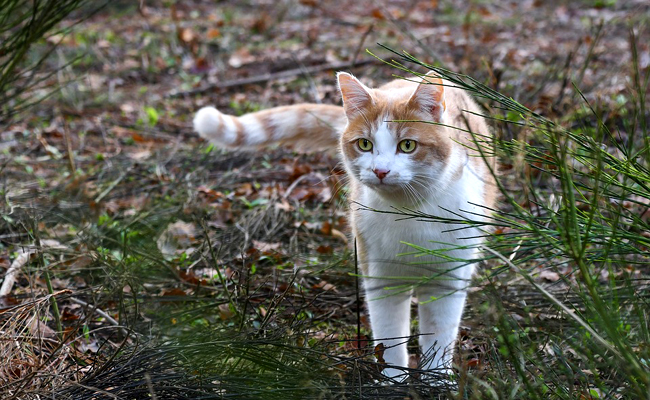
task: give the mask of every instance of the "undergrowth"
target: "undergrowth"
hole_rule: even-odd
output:
[[[23,260],[15,291],[1,299],[0,390],[3,398],[172,398],[305,399],[309,398],[600,399],[648,399],[649,385],[648,269],[650,184],[647,98],[649,73],[640,69],[633,33],[629,40],[634,62],[630,71],[630,90],[620,109],[605,112],[574,87],[574,102],[582,105],[558,123],[469,77],[421,62],[408,54],[394,53],[402,61],[389,63],[412,77],[412,66],[434,71],[453,85],[470,91],[484,106],[497,131],[494,138],[474,134],[475,144],[487,160],[498,156],[500,204],[491,221],[445,220],[408,210],[381,210],[419,221],[483,225],[489,239],[482,249],[479,273],[475,281],[460,338],[454,379],[432,387],[426,372],[411,368],[407,383],[387,385],[381,374],[381,349],[369,345],[369,329],[358,293],[353,255],[345,241],[345,205],[334,160],[322,155],[310,155],[300,161],[281,149],[259,154],[229,153],[191,143],[189,130],[162,123],[154,108],[148,123],[128,127],[130,136],[114,139],[115,157],[77,158],[76,167],[52,182],[34,179],[33,166],[13,154],[0,168],[13,174],[3,177],[0,229],[0,249],[9,253],[4,260]],[[149,148],[150,160],[133,150],[135,143],[157,143],[175,143],[174,149]],[[68,169],[55,158],[40,162],[42,169]]]

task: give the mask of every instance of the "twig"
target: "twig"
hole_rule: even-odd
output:
[[[178,97],[192,95],[203,94],[218,89],[223,89],[251,84],[261,83],[269,81],[292,77],[303,74],[311,74],[328,70],[337,70],[346,68],[350,68],[373,63],[378,63],[377,59],[366,59],[357,61],[356,60],[334,63],[330,63],[302,68],[287,70],[275,73],[269,73],[262,75],[216,83],[203,86],[195,89],[184,91],[173,91],[165,95],[165,97]]]
[[[42,240],[41,243],[42,247],[36,246],[35,247],[29,246],[22,247],[18,251],[18,255],[9,268],[6,273],[1,287],[0,288],[0,297],[9,295],[11,292],[18,275],[23,266],[27,264],[32,254],[45,248],[52,248],[65,249],[66,247],[61,245],[57,240]]]
[[[351,66],[352,68],[356,66],[357,64],[356,62],[367,38],[374,28],[374,24],[370,24],[368,28],[364,33],[361,38],[353,56]]]
[[[119,322],[112,317],[107,313],[96,306],[74,297],[70,297],[69,300],[74,303],[78,304],[84,307],[92,308],[93,312],[103,317],[110,323],[115,326],[120,327],[120,329],[125,336],[129,334],[119,323]]]
[[[296,187],[299,183],[313,175],[312,173],[308,173],[300,176],[289,186],[282,197],[285,200],[289,197],[292,192]]]
[[[72,150],[72,144],[71,140],[69,127],[68,123],[64,120],[64,133],[66,142],[66,146],[68,155],[68,160],[70,172],[71,176],[74,176],[76,170],[73,151]]]
[[[116,187],[127,174],[129,172],[128,170],[124,172],[114,181],[100,194],[96,197],[95,202],[96,203],[98,203]]]
[[[11,292],[16,279],[16,277],[21,268],[28,262],[33,251],[31,252],[20,249],[18,257],[14,260],[10,267],[7,271],[4,280],[0,289],[0,297],[7,296]]]

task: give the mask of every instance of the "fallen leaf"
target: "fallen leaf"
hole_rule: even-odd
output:
[[[372,10],[371,14],[373,18],[380,20],[384,20],[385,18],[384,13],[383,15],[382,11],[377,8],[376,8]]]
[[[544,270],[540,272],[539,277],[546,280],[551,282],[555,282],[559,280],[560,279],[560,275],[556,272],[549,270]]]
[[[34,337],[51,338],[56,337],[56,332],[52,329],[47,326],[44,322],[36,318],[33,318],[28,326],[30,332]]]
[[[208,30],[207,34],[207,38],[209,39],[213,39],[217,38],[221,36],[221,33],[219,29],[215,28],[212,28]]]
[[[285,199],[281,199],[281,201],[274,204],[274,206],[277,210],[281,210],[287,212],[293,211],[294,209]]]
[[[169,224],[156,241],[156,242],[158,248],[165,258],[170,259],[181,253],[186,252],[191,245],[196,242],[196,228],[193,224],[182,221],[176,221],[175,223]]]
[[[184,297],[188,295],[182,289],[178,288],[174,288],[170,289],[167,289],[162,292],[162,296],[167,296]]]
[[[193,42],[196,38],[196,36],[192,30],[193,29],[187,28],[180,28],[178,31],[178,37],[182,42],[189,43]]]
[[[332,228],[331,224],[327,221],[324,221],[322,225],[320,230],[323,235],[328,235],[328,236],[332,234]]]
[[[235,314],[232,310],[229,304],[225,303],[227,304],[222,304],[218,306],[219,313],[220,319],[225,320],[232,318]]]
[[[377,360],[377,363],[384,364],[385,364],[384,355],[385,349],[385,345],[384,347],[383,343],[380,343],[375,346],[374,350],[374,354]]]
[[[228,61],[228,65],[233,68],[238,68],[246,64],[251,63],[255,61],[255,57],[252,56],[247,48],[242,48],[231,55]]]
[[[332,254],[333,252],[333,250],[331,246],[320,245],[316,250],[318,253],[323,254]]]
[[[220,199],[225,198],[225,196],[222,192],[218,191],[216,191],[205,186],[198,186],[197,191],[206,195],[212,199],[217,200],[215,199]]]
[[[261,252],[277,251],[282,247],[282,243],[270,243],[254,240],[252,242],[255,249]]]

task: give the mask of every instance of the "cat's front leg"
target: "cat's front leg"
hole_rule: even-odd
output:
[[[384,348],[383,358],[387,365],[392,365],[400,367],[408,367],[408,359],[407,344],[410,334],[410,308],[412,291],[408,288],[395,288],[401,285],[399,281],[367,277],[363,279],[371,326],[375,345],[383,344]],[[386,367],[383,371],[384,376],[400,379],[406,373],[401,369]]]
[[[466,297],[465,284],[461,281],[443,281],[438,284],[434,283],[418,287],[415,290],[418,301],[419,333],[420,333],[419,341],[423,355],[423,362],[419,368],[429,370],[448,375],[451,371],[452,357]],[[453,288],[446,287],[451,283]]]

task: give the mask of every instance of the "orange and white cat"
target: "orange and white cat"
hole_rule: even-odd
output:
[[[194,120],[194,128],[201,136],[222,146],[233,148],[250,148],[271,143],[286,142],[309,148],[338,147],[346,170],[350,177],[351,229],[356,242],[374,341],[385,346],[384,359],[388,365],[408,367],[407,341],[410,335],[410,310],[412,295],[418,298],[419,340],[424,356],[422,368],[448,372],[468,288],[484,232],[470,224],[446,224],[438,222],[420,222],[389,213],[375,212],[405,209],[451,219],[485,220],[495,199],[494,178],[484,159],[476,155],[470,132],[487,137],[489,132],[477,106],[463,90],[444,85],[442,80],[430,74],[417,81],[396,80],[377,89],[368,88],[349,73],[338,73],[338,83],[344,107],[310,104],[274,108],[237,117],[225,115],[210,106],[199,110]],[[402,369],[387,367],[384,375],[395,377],[403,373]],[[416,255],[409,244],[432,250]]]

